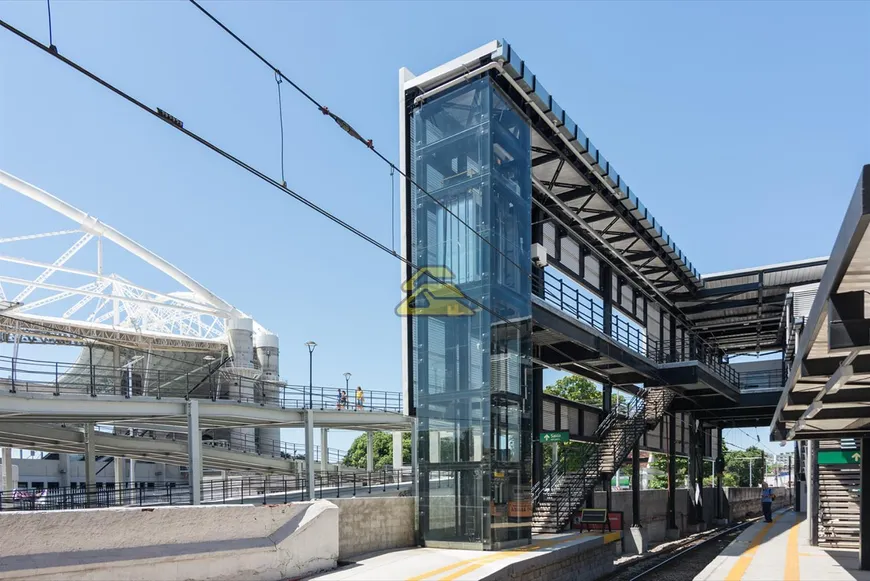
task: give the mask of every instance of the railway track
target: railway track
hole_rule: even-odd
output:
[[[686,539],[680,543],[674,543],[671,547],[648,557],[626,563],[601,581],[691,581],[747,527],[759,519],[752,519],[735,525],[713,529]]]

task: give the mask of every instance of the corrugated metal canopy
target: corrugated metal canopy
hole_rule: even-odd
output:
[[[773,439],[811,438],[815,439],[848,437],[870,434],[870,346],[866,337],[860,334],[870,316],[865,298],[870,288],[870,166],[865,164],[853,195],[798,343],[793,364],[771,425]],[[861,314],[839,315],[845,321],[835,321],[838,341],[845,341],[846,346],[838,344],[831,346],[829,312],[832,298],[842,299],[844,293],[856,293],[864,306]]]
[[[816,258],[801,261],[757,267],[702,276],[703,288],[695,293],[684,293],[673,297],[677,306],[695,326],[695,330],[702,338],[730,353],[783,349],[786,340],[787,316],[786,308],[791,289],[820,281],[828,258]]]

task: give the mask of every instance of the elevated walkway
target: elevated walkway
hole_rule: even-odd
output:
[[[757,522],[746,529],[696,577],[696,581],[870,581],[870,572],[858,570],[858,553],[854,551],[825,549],[808,545],[809,525],[803,514],[788,509],[774,513],[774,523]]]
[[[719,359],[715,349],[698,339],[679,341],[673,344],[650,337],[614,312],[608,316],[600,305],[576,289],[566,285],[561,279],[545,271],[543,278],[536,283],[536,295],[532,299],[533,339],[540,364],[580,374],[604,382],[619,385],[643,383],[649,386],[667,386],[689,395],[722,395],[734,403],[738,400],[742,386],[741,375],[735,368]]]
[[[104,432],[95,432],[94,437],[96,455],[164,463],[184,466],[188,466],[188,443],[184,441],[164,438],[130,437]],[[50,425],[3,422],[0,426],[0,447],[10,447],[62,453],[80,453],[85,447],[85,434],[77,429]],[[258,454],[253,451],[230,450],[203,443],[203,468],[215,470],[236,470],[255,471],[259,473],[292,474],[296,472],[296,462],[291,458]]]

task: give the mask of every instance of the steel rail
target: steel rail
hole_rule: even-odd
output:
[[[672,561],[706,544],[711,541],[731,532],[738,529],[747,527],[759,519],[755,518],[741,523],[723,530],[716,534],[684,547],[676,549],[673,554],[666,559],[657,563],[633,577],[628,581],[637,581],[643,578],[649,574],[663,567]]]

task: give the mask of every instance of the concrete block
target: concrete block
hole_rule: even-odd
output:
[[[646,528],[640,526],[636,527],[633,526],[629,528],[624,537],[625,543],[625,552],[628,554],[644,554],[648,549],[648,544],[649,542]]]

